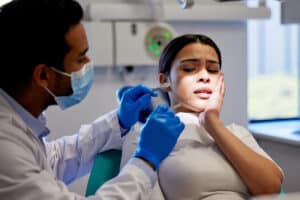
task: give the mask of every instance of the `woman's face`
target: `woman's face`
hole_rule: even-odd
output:
[[[171,105],[174,106],[180,103],[181,106],[176,111],[187,112],[201,112],[204,110],[211,95],[216,86],[220,73],[220,67],[217,53],[216,52],[213,47],[198,42],[189,44],[179,51],[173,62],[171,66],[170,76],[168,77],[171,84],[171,90],[169,94],[171,101]]]

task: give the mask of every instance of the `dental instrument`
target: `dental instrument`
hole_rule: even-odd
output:
[[[166,89],[166,88],[170,87],[170,83],[169,82],[165,82],[167,83],[164,83],[156,87],[152,88],[151,93],[156,92],[154,91],[158,91],[162,89]]]

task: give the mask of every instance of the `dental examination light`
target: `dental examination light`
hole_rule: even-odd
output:
[[[161,53],[165,46],[173,39],[176,34],[176,31],[169,25],[165,23],[156,23],[149,27],[149,28],[147,32],[146,33],[144,40],[144,48],[148,56],[152,58],[154,60],[158,60]]]
[[[190,8],[194,5],[194,0],[178,0],[176,1],[180,4],[181,8],[185,9]]]

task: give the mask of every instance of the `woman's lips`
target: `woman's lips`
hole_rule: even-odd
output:
[[[194,94],[196,94],[198,98],[203,99],[209,99],[210,95],[211,97],[212,91],[210,88],[201,88],[196,90],[195,89]]]
[[[198,93],[196,94],[198,98],[205,100],[209,99],[211,94],[205,93]]]

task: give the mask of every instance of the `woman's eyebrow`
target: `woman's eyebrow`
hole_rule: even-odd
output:
[[[206,60],[210,63],[220,64],[219,63],[219,62],[215,60]]]
[[[196,58],[188,58],[180,60],[181,65],[182,63],[191,62],[198,62],[202,59]],[[206,60],[210,63],[214,63],[219,64],[219,62],[215,60],[212,60],[208,59]]]
[[[192,62],[197,62],[201,60],[197,58],[187,58],[179,61],[181,62],[179,63]]]

